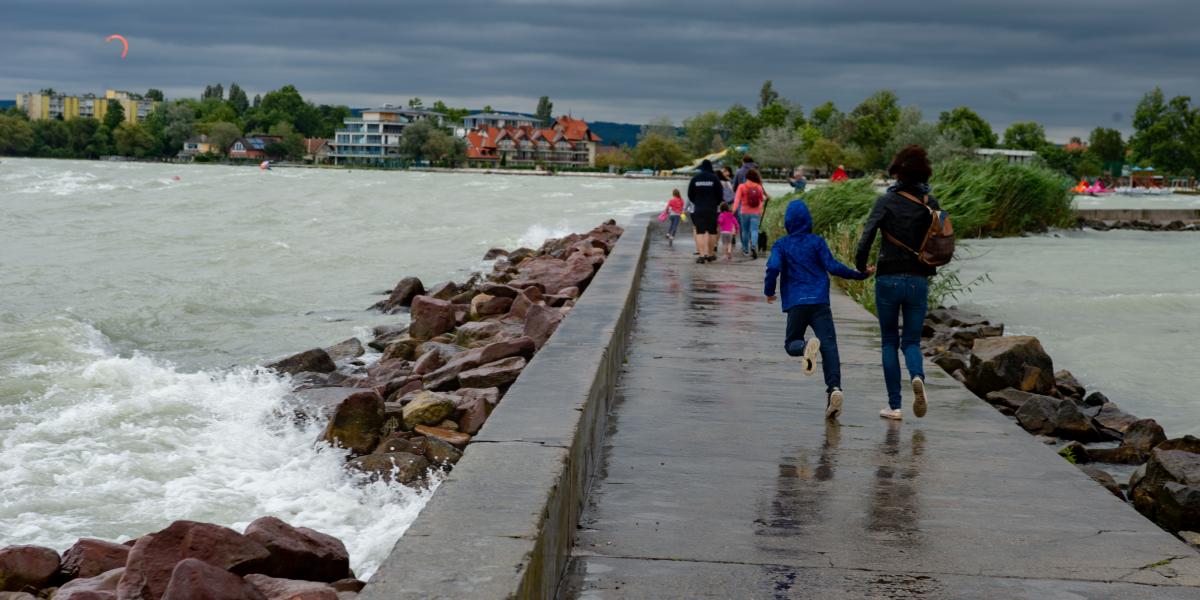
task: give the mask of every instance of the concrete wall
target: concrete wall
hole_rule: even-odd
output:
[[[597,466],[607,419],[634,316],[640,277],[644,266],[651,215],[642,215],[633,220],[575,308],[514,384],[456,466],[362,592],[361,600],[388,600],[409,598],[484,599],[553,597],[573,543],[574,533],[589,482]]]
[[[1193,222],[1200,221],[1200,210],[1196,209],[1080,209],[1075,211],[1079,218],[1090,220],[1111,222],[1116,221],[1122,222],[1141,221],[1156,223],[1169,223],[1174,221]]]

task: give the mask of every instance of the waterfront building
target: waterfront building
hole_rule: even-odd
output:
[[[330,148],[329,140],[321,138],[305,138],[305,148],[304,161],[313,164],[322,164],[328,162],[329,158]]]
[[[998,156],[1004,157],[1009,164],[1026,164],[1032,162],[1038,154],[1034,151],[1005,149],[985,148],[975,149],[975,154],[983,158],[988,159]]]
[[[25,112],[31,120],[53,119],[66,120],[77,118],[86,118],[103,119],[111,102],[120,103],[123,109],[125,122],[137,123],[145,119],[156,108],[157,102],[129,92],[109,89],[102,98],[90,93],[79,96],[63,94],[26,93],[17,95],[16,106]]]
[[[467,131],[465,138],[468,144],[468,162],[485,166],[522,166],[539,165],[563,167],[595,167],[596,148],[602,139],[592,132],[585,121],[561,115],[549,129],[533,126],[480,127]]]
[[[192,160],[197,154],[216,153],[209,140],[208,136],[203,134],[198,136],[187,139],[183,144],[182,150],[178,153],[177,157],[183,159]]]
[[[468,131],[489,127],[502,129],[506,127],[543,127],[545,123],[533,116],[517,113],[489,112],[472,113],[463,119],[463,127]]]
[[[283,141],[281,136],[256,135],[238,138],[229,148],[228,155],[230,159],[247,159],[262,160],[275,158],[275,156],[270,155],[267,149],[269,145]]]
[[[328,157],[335,164],[399,164],[401,160],[400,151],[400,137],[405,127],[418,121],[429,120],[441,126],[443,115],[432,111],[402,108],[386,104],[378,108],[364,110],[359,118],[345,118],[343,127],[335,132],[335,137],[329,145]]]

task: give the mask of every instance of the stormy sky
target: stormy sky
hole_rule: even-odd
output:
[[[1060,141],[1102,125],[1129,131],[1131,112],[1143,93],[1158,85],[1169,95],[1197,93],[1200,4],[1194,0],[1012,0],[829,1],[781,0],[663,2],[652,0],[440,0],[436,2],[213,0],[191,2],[108,0],[3,0],[0,6],[0,100],[48,86],[68,93],[158,87],[170,97],[197,96],[207,83],[236,81],[252,95],[292,82],[310,100],[362,107],[420,97],[429,103],[438,98],[452,105],[533,112],[538,95],[551,95],[555,110],[594,120],[642,122],[664,114],[678,121],[699,111],[755,103],[762,80],[771,79],[781,95],[808,108],[830,99],[847,111],[875,89],[888,88],[935,120],[938,111],[965,104],[979,111],[999,132],[1011,122],[1032,119],[1044,123],[1051,138]],[[131,44],[128,59],[120,59],[120,43],[103,41],[109,33],[124,34]]]

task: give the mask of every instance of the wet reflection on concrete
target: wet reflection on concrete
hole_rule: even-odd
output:
[[[867,515],[866,530],[882,534],[883,542],[900,545],[911,550],[922,542],[922,533],[918,526],[919,517],[919,478],[923,464],[924,434],[919,430],[912,431],[907,444],[902,443],[903,426],[901,422],[888,419],[883,442],[878,445],[878,465],[875,471]]]

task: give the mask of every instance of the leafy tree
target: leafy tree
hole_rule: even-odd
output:
[[[1052,144],[1048,143],[1037,149],[1038,155],[1045,163],[1049,167],[1069,176],[1075,177],[1080,158],[1080,154],[1071,152]]]
[[[208,125],[208,131],[209,143],[216,148],[216,152],[223,155],[227,154],[229,148],[242,134],[241,130],[235,124],[228,122],[216,122]]]
[[[965,106],[961,106],[948,111],[944,111],[940,114],[938,122],[938,131],[944,134],[948,131],[955,130],[966,131],[969,135],[969,143],[976,148],[991,148],[996,146],[998,140],[990,124],[973,110]]]
[[[721,116],[721,123],[726,135],[727,144],[733,145],[748,144],[757,136],[761,128],[759,121],[746,107],[739,104],[734,104]]]
[[[1133,121],[1135,132],[1128,144],[1139,160],[1151,162],[1155,167],[1170,172],[1178,172],[1186,168],[1193,168],[1197,163],[1197,139],[1200,135],[1200,125],[1196,111],[1190,108],[1190,96],[1177,96],[1167,102],[1160,88],[1146,94],[1136,108]]]
[[[322,127],[321,116],[318,110],[310,103],[306,103],[294,85],[285,85],[279,89],[267,93],[263,98],[258,108],[247,112],[245,127],[247,131],[264,131],[282,121],[290,123],[303,135],[312,136],[318,133]]]
[[[322,104],[317,108],[321,121],[321,128],[310,137],[332,138],[336,129],[341,128],[345,120],[351,116],[351,110],[346,105],[338,105],[334,106]]]
[[[1103,165],[1097,156],[1089,153],[1084,155],[1077,166],[1075,175],[1079,177],[1085,177],[1092,178],[1099,177],[1103,172]]]
[[[121,124],[113,132],[115,147],[118,154],[123,156],[144,157],[154,151],[156,144],[154,138],[139,124],[126,122]]]
[[[1123,162],[1125,155],[1125,144],[1119,131],[1107,128],[1097,127],[1089,134],[1088,153],[1096,158],[1103,168],[1107,165]]]
[[[649,122],[642,126],[638,136],[639,141],[650,135],[657,135],[669,139],[676,140],[678,131],[670,117],[664,116],[652,118]]]
[[[445,116],[446,121],[452,123],[460,123],[464,118],[470,114],[470,110],[465,108],[454,108],[447,106],[443,101],[439,100],[434,103],[432,110]]]
[[[720,126],[721,118],[720,114],[714,111],[707,111],[693,116],[683,121],[685,149],[693,156],[702,156],[720,150],[713,145],[715,141],[720,139],[718,130]]]
[[[180,151],[184,142],[195,134],[195,114],[193,110],[188,104],[176,102],[169,105],[163,110],[163,145],[168,151],[168,155],[172,155]]]
[[[261,95],[257,94],[256,94],[253,100],[252,105],[253,108],[259,108],[261,103],[262,99]]]
[[[482,112],[487,113],[489,113],[494,112],[492,106],[490,105],[486,105],[482,108]]]
[[[246,92],[236,83],[231,83],[228,96],[228,104],[235,112],[239,117],[249,109],[249,102]]]
[[[844,148],[835,141],[825,138],[821,138],[814,143],[805,155],[805,163],[816,166],[827,172],[832,171],[837,165],[847,163],[850,155]]]
[[[106,113],[103,118],[103,122],[106,128],[110,131],[114,131],[125,119],[124,109],[121,103],[116,100],[108,100]]]
[[[77,118],[66,122],[68,136],[67,147],[72,156],[80,158],[94,158],[98,155],[92,153],[93,140],[100,126],[100,122],[93,118]]]
[[[164,95],[162,91],[154,88],[150,88],[146,93],[144,97],[147,99],[159,102],[165,101]]]
[[[1033,121],[1012,123],[1004,132],[1004,147],[1012,149],[1039,151],[1048,144],[1043,126]]]
[[[152,157],[173,155],[172,149],[165,147],[164,137],[165,121],[165,104],[159,103],[155,107],[139,124],[152,141],[153,145],[151,150],[147,152],[144,156],[152,156]]]
[[[813,126],[819,130],[822,136],[828,139],[844,141],[844,133],[845,115],[830,100],[812,109],[809,121]]]
[[[203,100],[209,99],[224,100],[224,90],[222,84],[219,83],[206,86],[201,98]]]
[[[773,82],[770,80],[766,80],[763,84],[760,90],[758,109],[760,113],[766,108],[777,102],[780,98],[780,96],[773,88]]]
[[[420,97],[415,97],[408,100],[407,106],[411,109],[423,109],[423,102]]]
[[[882,90],[873,94],[856,107],[848,117],[850,133],[849,140],[861,148],[868,168],[884,168],[883,148],[892,135],[900,116],[900,109],[897,95],[889,90]]]
[[[430,138],[439,134],[446,135],[435,124],[427,120],[420,120],[405,127],[400,138],[399,149],[400,155],[409,160],[416,161],[429,160],[427,152],[428,148],[427,143]]]
[[[111,154],[112,150],[112,134],[110,129],[105,125],[102,122],[97,128],[87,148],[87,155],[96,157]]]
[[[625,169],[629,167],[633,164],[633,153],[626,147],[622,147],[610,152],[597,153],[595,164],[597,168],[608,169],[613,168],[619,170]]]
[[[553,105],[548,96],[540,96],[535,112],[536,117],[544,124],[548,125],[552,122],[553,116]]]
[[[44,119],[32,122],[35,148],[38,155],[64,158],[70,157],[66,150],[69,139],[69,131],[65,121]]]
[[[54,96],[58,95],[58,92],[53,88],[43,88],[39,91],[39,95]]]
[[[790,168],[795,165],[801,141],[794,130],[788,127],[780,126],[765,128],[750,147],[750,152],[761,166],[774,169],[781,169]]]
[[[14,155],[26,154],[32,151],[34,146],[34,134],[32,124],[26,119],[22,119],[14,116],[0,115],[0,154],[7,155]]]
[[[276,143],[277,147],[274,152],[267,152],[275,156],[280,156],[290,160],[300,160],[304,158],[305,148],[304,137],[298,133],[290,123],[284,122],[279,122],[270,129],[269,134],[282,137],[281,141]]]
[[[792,111],[785,101],[775,101],[765,107],[760,109],[758,116],[758,122],[762,128],[772,128],[785,127],[787,124]]]
[[[687,161],[687,153],[675,140],[655,132],[651,132],[641,139],[634,151],[634,160],[637,165],[646,168],[651,168],[657,171],[675,168]]]

